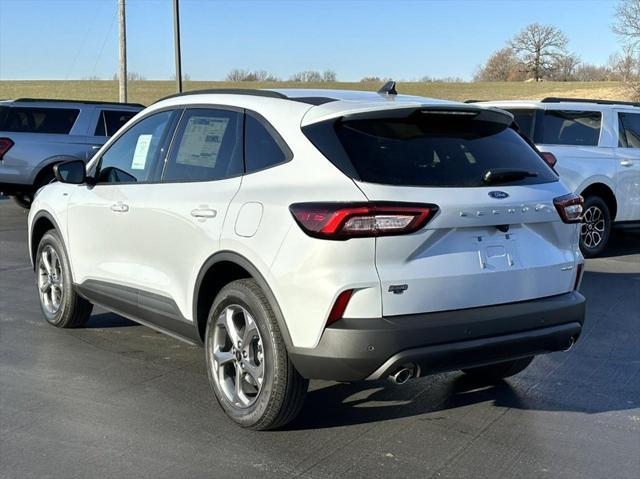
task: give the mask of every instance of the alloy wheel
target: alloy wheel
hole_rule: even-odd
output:
[[[581,239],[584,246],[590,249],[597,248],[603,241],[605,233],[605,217],[603,211],[598,206],[592,205],[583,213],[581,228]]]
[[[46,312],[50,316],[54,316],[60,309],[63,299],[64,292],[62,264],[56,251],[52,246],[48,245],[42,249],[38,263],[38,285],[41,303]]]
[[[229,305],[221,312],[216,321],[213,334],[208,337],[207,347],[210,352],[211,369],[215,383],[226,399],[236,407],[243,409],[252,406],[257,399],[263,386],[265,369],[263,344],[260,332],[251,314],[244,307],[237,305]]]

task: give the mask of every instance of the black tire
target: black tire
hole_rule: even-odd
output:
[[[534,358],[533,356],[489,365],[466,369],[461,370],[467,375],[483,382],[494,383],[517,374],[521,372],[530,365]]]
[[[26,209],[30,209],[33,199],[33,194],[31,193],[20,193],[13,196],[12,197],[13,201],[19,206],[22,208]]]
[[[41,309],[47,321],[54,326],[61,328],[74,328],[83,326],[91,315],[93,304],[79,296],[74,289],[68,258],[60,236],[55,230],[51,230],[44,235],[39,243],[35,259],[35,269]],[[57,308],[54,300],[47,301],[47,298],[55,298],[59,298]]]
[[[580,235],[580,248],[582,253],[585,258],[590,258],[595,257],[601,254],[607,245],[611,232],[612,221],[610,211],[606,202],[601,198],[597,196],[589,196],[585,198]]]
[[[308,387],[308,381],[299,374],[291,362],[273,310],[263,291],[253,279],[241,279],[226,285],[215,298],[208,317],[205,338],[205,353],[209,382],[220,405],[231,419],[243,427],[256,430],[265,430],[278,428],[293,420],[301,410]],[[263,373],[260,384],[250,376],[245,362],[254,349],[254,364],[260,363]],[[250,404],[241,405],[237,391],[238,373],[243,387],[253,388]],[[223,324],[223,318],[230,313],[237,333],[231,334]],[[245,344],[236,348],[229,339],[233,336],[240,338],[241,331]],[[226,354],[226,363],[214,361],[214,355]],[[248,335],[247,331],[257,328],[258,334]],[[237,323],[244,324],[244,328],[238,327]],[[234,389],[235,395],[231,393],[228,389]]]

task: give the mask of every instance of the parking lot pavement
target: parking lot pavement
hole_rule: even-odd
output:
[[[471,383],[459,373],[442,374],[395,386],[386,382],[354,385],[313,381],[302,415],[283,431],[258,433],[242,430],[226,419],[209,390],[201,349],[187,345],[104,311],[96,310],[86,329],[59,330],[46,324],[40,312],[26,245],[26,213],[0,198],[0,478],[51,477],[367,477],[465,477],[640,478],[640,233],[617,234],[604,258],[588,261],[581,291],[588,297],[588,316],[582,338],[571,352],[540,357],[523,374],[490,388]]]

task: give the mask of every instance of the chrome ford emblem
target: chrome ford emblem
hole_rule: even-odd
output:
[[[495,199],[505,199],[509,197],[509,194],[505,192],[501,191],[491,191],[487,194],[491,197]]]

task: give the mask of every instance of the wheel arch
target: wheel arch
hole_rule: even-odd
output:
[[[33,219],[29,237],[30,260],[35,271],[35,259],[39,244],[43,236],[49,231],[56,230],[60,236],[66,256],[69,257],[60,228],[54,217],[49,212],[42,210],[35,214]]]
[[[603,199],[609,208],[612,222],[614,221],[617,214],[618,204],[615,195],[611,187],[604,183],[596,182],[598,183],[593,183],[583,188],[580,194],[584,197],[593,196],[597,196]]]
[[[195,284],[192,307],[194,320],[201,340],[203,340],[209,311],[218,293],[224,286],[237,279],[254,279],[262,289],[272,308],[288,350],[292,347],[292,341],[283,315],[275,296],[264,277],[253,263],[245,257],[232,251],[221,251],[214,254],[207,259],[199,271]]]

